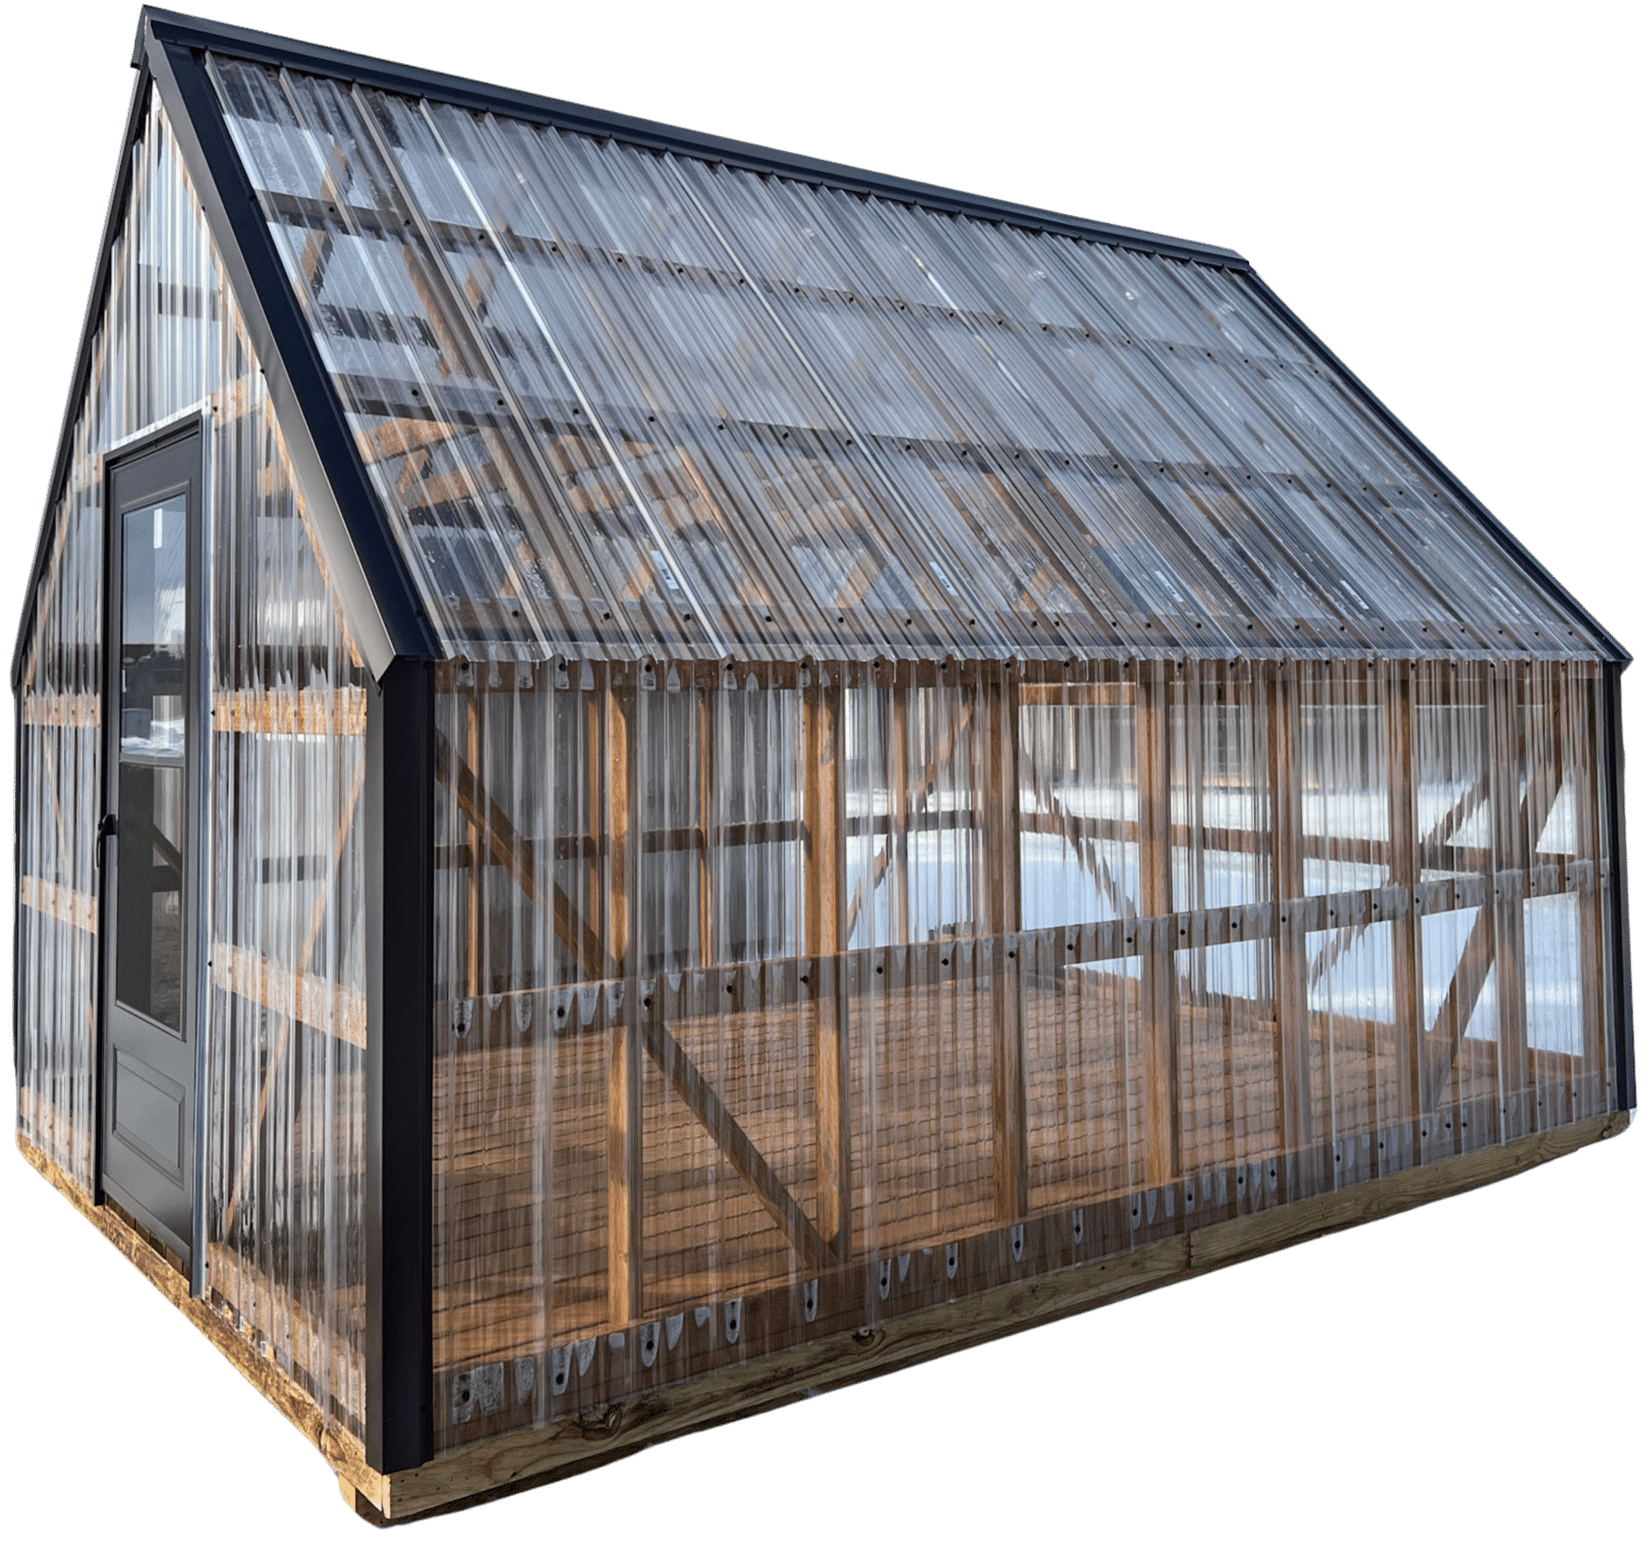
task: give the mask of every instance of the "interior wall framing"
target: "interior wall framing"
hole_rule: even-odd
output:
[[[1620,1108],[1608,693],[1598,664],[1431,660],[735,665],[452,663],[437,668],[433,1327],[436,1449],[538,1422],[1015,1277],[1035,1239],[1062,1238],[1040,1267],[1058,1267],[1591,1119]]]

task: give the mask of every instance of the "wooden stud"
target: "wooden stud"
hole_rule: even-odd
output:
[[[805,956],[814,975],[815,1027],[815,1071],[817,1115],[817,1228],[841,1259],[850,1256],[852,1208],[849,1032],[849,1002],[844,971],[836,957],[842,949],[842,899],[845,887],[843,702],[841,685],[819,681],[802,693],[804,820],[807,842],[805,866]]]
[[[1140,664],[1136,714],[1137,732],[1141,911],[1151,932],[1178,929],[1173,915],[1170,723],[1176,668],[1169,660]],[[1140,993],[1146,1046],[1145,1099],[1146,1140],[1145,1169],[1150,1187],[1171,1184],[1180,1171],[1180,1107],[1177,1021],[1178,997],[1175,954],[1151,948],[1144,958]]]
[[[464,812],[467,818],[470,850],[473,855],[468,872],[467,895],[466,978],[467,994],[471,999],[479,997],[486,988],[482,963],[482,921],[486,866],[479,810],[472,799],[469,806]],[[480,737],[478,690],[472,687],[463,698],[466,709],[467,735],[467,761],[472,767],[482,767],[484,763]]]
[[[1536,675],[1531,668],[1504,660],[1493,670],[1489,725],[1490,760],[1493,768],[1493,847],[1497,853],[1492,893],[1486,907],[1493,933],[1498,1024],[1499,1092],[1505,1102],[1524,1093],[1528,1084],[1524,958],[1524,905],[1527,887],[1520,877],[1551,809],[1559,779],[1559,765],[1547,764],[1547,752],[1559,737],[1559,698],[1540,704],[1530,699]],[[1525,799],[1519,791],[1524,777]]]
[[[633,839],[639,817],[639,778],[644,759],[641,705],[636,687],[609,688],[605,695],[604,723],[607,742],[604,797],[607,839],[607,935],[612,956],[625,982],[622,1006],[612,1017],[607,1107],[607,1266],[609,1318],[619,1324],[637,1320],[642,1313],[644,1249],[643,1210],[643,1139],[644,1121],[642,1044],[651,1014],[638,1000],[639,957],[634,933],[640,864]]]
[[[895,944],[911,942],[909,839],[916,794],[912,785],[915,761],[910,740],[910,685],[899,681],[887,687],[888,725],[887,753],[885,758],[890,824],[885,850],[890,869],[892,887],[889,935],[878,942]],[[922,807],[935,781],[935,762],[929,769],[918,794]]]
[[[1408,661],[1396,661],[1392,667],[1389,720],[1389,819],[1391,839],[1390,885],[1413,889],[1421,879],[1417,794],[1419,748],[1415,729],[1413,665]],[[1397,1043],[1397,1079],[1403,1119],[1413,1153],[1421,1151],[1412,1123],[1423,1111],[1422,1059],[1426,1028],[1421,964],[1422,922],[1416,906],[1390,922],[1393,939],[1393,979]]]
[[[976,914],[995,939],[996,954],[992,982],[991,1146],[995,1215],[1008,1222],[1027,1214],[1029,1206],[1028,1122],[1022,998],[1016,960],[1006,957],[1007,945],[1021,930],[1018,737],[1019,715],[1013,668],[1009,663],[996,677],[983,679],[975,688],[981,702],[983,738],[982,773],[991,784],[971,791],[987,811],[987,821],[974,872],[987,881],[987,894],[979,894]]]
[[[1604,694],[1598,673],[1592,665],[1569,663],[1562,666],[1566,710],[1563,714],[1564,731],[1572,749],[1567,763],[1575,814],[1577,856],[1595,866],[1596,882],[1577,894],[1585,1067],[1591,1069],[1609,1065],[1609,1015],[1604,988],[1608,972],[1605,954],[1604,887],[1597,879],[1603,861],[1601,803],[1604,778],[1611,773],[1604,769]],[[1617,1067],[1612,1068],[1612,1086],[1617,1086]],[[1587,1110],[1591,1115],[1606,1111],[1599,1107]]]
[[[1298,664],[1288,661],[1275,666],[1270,681],[1269,755],[1273,846],[1271,873],[1277,915],[1272,934],[1275,988],[1278,1082],[1276,1104],[1278,1117],[1277,1146],[1282,1151],[1308,1151],[1315,1142],[1310,1093],[1307,953],[1302,913],[1295,903],[1305,894],[1302,833],[1303,821]]]
[[[698,802],[698,824],[691,833],[697,840],[699,893],[698,900],[700,961],[705,968],[715,962],[714,888],[710,857],[712,846],[728,844],[728,829],[715,823],[712,808],[712,790],[715,784],[713,748],[717,695],[708,689],[697,689],[696,696]]]

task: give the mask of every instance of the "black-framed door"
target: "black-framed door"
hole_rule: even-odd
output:
[[[108,460],[105,466],[106,538],[103,718],[104,794],[99,832],[101,975],[98,1177],[100,1198],[111,1198],[192,1266],[195,1192],[196,1056],[200,1026],[195,982],[201,937],[198,859],[203,832],[202,742],[200,617],[202,612],[201,435],[195,424]]]

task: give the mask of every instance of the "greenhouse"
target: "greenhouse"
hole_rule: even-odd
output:
[[[1618,706],[1625,652],[1231,251],[1046,213],[146,8],[129,119],[12,671],[18,706],[16,1051],[21,1150],[321,1448],[361,1515],[394,1521],[566,1475],[661,1440],[1494,1180],[1622,1130],[1635,1106]]]

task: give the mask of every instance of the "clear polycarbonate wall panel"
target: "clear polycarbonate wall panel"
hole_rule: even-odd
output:
[[[1465,1125],[1465,1109],[1492,1100],[1509,1131],[1528,1131],[1616,1105],[1606,1037],[1608,889],[1613,880],[1607,860],[1604,692],[1599,678],[1579,668],[1507,663],[1456,667],[1419,665],[1429,701],[1415,714],[1423,876],[1456,896],[1451,910],[1423,918],[1423,1012],[1427,1053],[1421,1081],[1426,1141],[1469,1146],[1482,1139],[1478,1113]]]
[[[1166,836],[1163,830],[1149,843],[1148,875],[1151,887],[1171,893],[1170,908],[1179,915],[1173,968],[1181,1167],[1187,1175],[1200,1175],[1196,1198],[1203,1204],[1218,1175],[1234,1172],[1236,1193],[1223,1200],[1243,1199],[1243,1168],[1272,1149],[1277,1122],[1279,1061],[1276,1037],[1276,962],[1274,946],[1262,942],[1275,897],[1273,868],[1274,790],[1270,762],[1271,676],[1248,663],[1201,661],[1144,674],[1147,731],[1166,738],[1149,746],[1145,769],[1158,757],[1169,780],[1170,873],[1165,872]],[[1150,800],[1160,806],[1158,780]]]
[[[170,419],[200,415],[211,574],[209,614],[211,701],[207,1075],[204,1105],[208,1298],[328,1412],[359,1434],[363,1426],[364,883],[356,821],[364,763],[365,677],[327,588],[257,365],[163,113],[152,107],[133,151],[130,201],[115,241],[108,304],[93,341],[91,382],[75,428],[67,494],[57,513],[23,679],[20,845],[19,1030],[22,1132],[91,1191],[97,902],[93,846],[99,813],[103,515],[100,455]]]
[[[1238,270],[1139,254],[293,72],[216,57],[209,62],[227,122],[436,628],[454,654],[482,657],[901,658],[1320,654],[1592,654],[1595,645]]]
[[[866,672],[869,684],[847,689],[843,705],[845,852],[844,941],[848,948],[873,947],[1004,931],[1002,908],[1009,898],[1001,853],[987,851],[986,798],[1000,797],[1011,763],[1001,758],[1001,685],[950,665],[923,671],[943,684],[898,683],[891,669],[875,665]]]
[[[36,599],[36,615],[18,702],[18,906],[16,918],[18,1116],[20,1133],[89,1193],[92,1188],[95,1054],[93,1026],[98,961],[95,834],[100,815],[101,753],[100,709],[103,530],[91,475],[96,457],[82,452],[90,430],[79,424],[70,494],[59,507],[50,557]]]
[[[1133,679],[1108,683],[1068,682],[1022,686],[1018,705],[1019,852],[1022,922],[1027,929],[1110,920],[1137,912],[1141,891],[1141,868],[1136,826],[1139,815],[1137,686]]]
[[[542,1356],[653,1313],[654,1342],[679,1348],[681,1315],[715,1302],[714,1354],[748,1345],[725,1304],[775,1290],[800,1303],[826,1263],[883,1246],[928,1246],[992,1215],[989,1094],[1005,866],[985,857],[985,788],[1003,805],[1000,672],[930,670],[915,680],[767,668],[442,665],[437,703],[435,1362],[455,1375],[436,1398],[442,1441],[480,1434],[485,1364],[508,1364],[508,1406],[546,1417],[576,1358]],[[849,1042],[841,1028],[849,1000],[859,1027]]]
[[[1602,689],[1592,665],[1131,660],[1076,668],[981,664],[812,666],[448,662],[437,673],[435,1348],[437,1442],[443,1447],[560,1416],[823,1335],[1609,1110],[1616,1104],[1608,1044]]]
[[[214,1292],[273,1347],[278,1363],[311,1391],[319,1405],[360,1434],[364,1415],[365,944],[364,787],[368,675],[339,617],[261,381],[238,329],[224,341],[229,359],[246,361],[222,398],[242,404],[232,419],[220,407],[214,439],[213,851],[207,1172],[208,1279]]]

